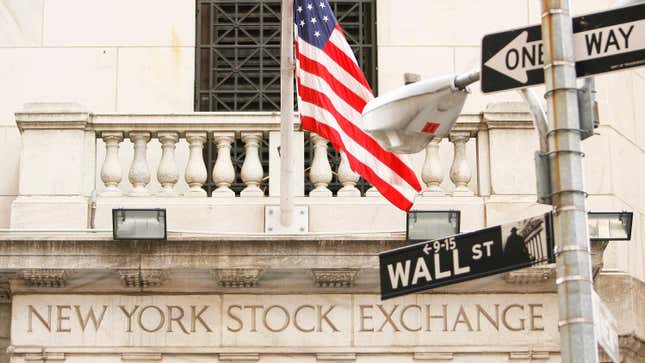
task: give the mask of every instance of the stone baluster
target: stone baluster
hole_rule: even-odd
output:
[[[241,191],[240,195],[244,197],[249,196],[264,196],[264,192],[259,187],[264,175],[259,155],[259,149],[262,138],[262,132],[243,132],[240,134],[245,146],[245,158],[241,170],[241,180],[245,183],[246,187]]]
[[[471,169],[466,158],[466,143],[471,135],[467,132],[456,132],[450,134],[450,142],[452,142],[454,147],[454,157],[450,172],[450,178],[455,186],[453,195],[460,195],[464,196],[473,195],[473,193],[468,187],[472,177],[471,174]]]
[[[203,148],[207,138],[206,132],[186,132],[186,139],[189,145],[189,159],[186,166],[185,175],[185,179],[190,189],[186,191],[184,195],[192,197],[199,197],[206,196],[206,192],[202,187],[207,179],[207,172],[203,157]]]
[[[360,176],[351,169],[347,155],[343,152],[340,153],[341,159],[337,172],[338,181],[344,186],[338,191],[337,195],[339,196],[360,197],[361,193],[356,187],[357,182],[358,183]]]
[[[149,141],[151,136],[150,132],[130,132],[129,136],[134,148],[134,157],[129,171],[128,178],[133,188],[130,194],[132,196],[148,196],[150,193],[145,186],[150,182],[151,177],[148,165],[147,156],[147,144]]]
[[[314,155],[310,170],[310,182],[314,185],[314,189],[310,191],[309,196],[312,197],[323,197],[332,196],[332,192],[327,187],[332,179],[332,170],[327,155],[327,147],[328,141],[315,133],[311,133],[310,137],[314,150]]]
[[[444,174],[440,159],[439,153],[441,138],[435,138],[427,145],[426,149],[425,158],[422,171],[422,179],[427,187],[423,194],[425,196],[438,196],[445,195],[445,192],[441,186],[444,178]]]
[[[373,186],[366,190],[365,195],[368,197],[377,197],[381,195],[379,191]]]
[[[158,132],[158,138],[161,144],[162,150],[162,155],[157,172],[157,179],[161,185],[162,188],[159,194],[165,196],[176,196],[177,194],[174,190],[174,185],[179,181],[179,176],[175,158],[175,152],[176,144],[179,139],[179,134],[176,132]]]
[[[101,179],[105,186],[105,191],[100,195],[105,196],[121,196],[122,194],[118,186],[122,179],[122,173],[123,173],[118,153],[119,149],[119,143],[123,141],[123,132],[103,132],[101,136],[105,144],[106,150],[105,159],[101,169]]]
[[[235,136],[233,132],[214,132],[213,137],[217,146],[217,158],[212,173],[212,177],[217,189],[213,191],[213,197],[231,197],[235,195],[233,191],[230,187],[235,179],[235,172],[231,158],[231,144],[234,140]]]

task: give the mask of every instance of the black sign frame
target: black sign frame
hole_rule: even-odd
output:
[[[555,263],[552,216],[550,212],[545,214],[513,223],[495,226],[472,232],[460,234],[436,240],[422,242],[388,251],[379,254],[379,270],[382,301],[388,299],[430,289],[463,282],[527,267],[537,264]],[[487,264],[479,262],[472,264],[472,258],[468,268],[476,267],[475,271],[437,280],[436,275],[432,281],[402,288],[394,287],[390,277],[391,271],[396,271],[399,262],[401,267],[408,266],[405,262],[410,261],[406,276],[408,286],[411,273],[419,267],[412,267],[411,261],[421,258],[425,259],[431,255],[423,251],[430,245],[440,246],[438,252],[432,254],[433,259],[425,262],[428,269],[436,269],[435,261],[444,261],[439,268],[445,273],[445,261],[451,259],[448,255],[452,253],[453,262],[451,272],[456,272],[455,263],[462,255],[456,247],[459,244],[464,247],[474,253],[473,245],[479,244],[481,248],[477,251],[482,252],[482,243],[490,241],[494,241],[490,246],[490,253],[495,252],[495,256],[490,258]],[[538,258],[525,262],[502,260],[504,254],[502,230],[512,229],[511,225],[533,220],[542,220],[544,230],[543,234],[545,239],[542,243],[546,244],[546,250]],[[455,253],[455,249],[459,257],[455,258]],[[464,269],[466,265],[458,267]],[[437,260],[436,254],[440,255]],[[390,269],[391,265],[396,267]],[[454,246],[450,245],[454,242]]]
[[[495,92],[538,85],[545,82],[543,67],[526,71],[528,79],[526,83],[522,83],[485,65],[494,56],[524,31],[528,32],[526,42],[533,42],[542,40],[541,28],[540,24],[526,27],[485,35],[482,40],[481,55],[481,90],[485,93]],[[645,18],[645,4],[637,4],[602,12],[594,13],[572,18],[573,34],[580,33],[592,30],[641,20]],[[645,65],[645,49],[619,54],[595,58],[576,62],[576,77],[587,77],[598,74],[626,69]]]

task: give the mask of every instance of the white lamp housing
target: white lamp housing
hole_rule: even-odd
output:
[[[362,114],[362,129],[370,134],[378,141],[381,146],[390,151],[402,153],[415,153],[421,151],[433,138],[446,136],[454,125],[461,111],[468,93],[466,89],[460,89],[454,85],[455,75],[448,75],[410,84],[378,97],[369,102],[365,107]]]

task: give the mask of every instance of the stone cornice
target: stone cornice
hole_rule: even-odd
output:
[[[62,269],[29,269],[21,272],[19,275],[22,279],[26,281],[27,285],[31,287],[46,288],[60,288],[65,287],[66,281],[70,275],[69,271]]]
[[[297,291],[314,293],[322,288],[339,292],[344,291],[372,293],[378,290],[378,255],[383,251],[398,248],[409,244],[404,239],[338,240],[284,240],[276,239],[238,241],[222,240],[214,244],[212,240],[182,241],[73,241],[0,241],[0,262],[4,267],[4,273],[19,273],[26,270],[63,270],[75,273],[65,288],[88,292],[130,292],[134,289],[153,291],[203,292],[208,293],[223,292],[230,288],[248,288],[259,294],[268,291],[292,292]],[[502,292],[517,292],[518,286],[505,281],[502,274],[436,289],[436,291],[452,293],[497,291]],[[522,293],[555,291],[555,285],[548,281],[528,283],[521,287]],[[12,284],[13,293],[33,292],[33,288],[28,284]],[[516,284],[528,278],[514,276]],[[107,279],[101,284],[96,283],[96,278]],[[171,279],[167,279],[169,271],[174,271]],[[264,271],[260,278],[259,270]],[[219,270],[214,276],[213,270]]]
[[[24,105],[23,109],[15,113],[16,123],[21,132],[32,129],[71,130],[69,129],[82,130],[86,128],[90,115],[89,111],[86,110],[80,105],[72,103],[29,103]]]
[[[167,280],[167,275],[163,270],[157,269],[120,269],[118,272],[124,287],[131,288],[136,288],[159,287]]]
[[[223,287],[237,288],[244,287],[252,287],[256,286],[263,272],[263,269],[253,268],[240,268],[236,269],[216,269],[211,271],[213,277],[217,282],[218,286]]]
[[[318,269],[312,269],[312,272],[316,285],[320,287],[352,287],[360,269],[348,268],[339,269],[335,268],[320,268]]]
[[[482,113],[482,120],[488,127],[488,129],[533,129],[532,119],[527,104],[523,102],[501,102],[489,104]]]

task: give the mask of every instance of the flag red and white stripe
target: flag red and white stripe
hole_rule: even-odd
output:
[[[308,12],[305,8],[308,3],[296,0],[296,72],[300,118],[303,129],[314,132],[330,141],[337,150],[346,154],[351,168],[380,191],[382,195],[398,208],[408,211],[412,206],[416,195],[421,189],[419,179],[412,169],[401,157],[382,148],[375,139],[360,128],[361,113],[367,102],[373,98],[372,92],[339,25],[329,15],[332,10],[324,10],[326,0],[320,3],[323,9],[316,9],[318,4]],[[323,26],[306,28],[316,16]],[[333,27],[323,28],[329,21],[333,21]],[[326,41],[321,42],[320,37],[326,37]]]

